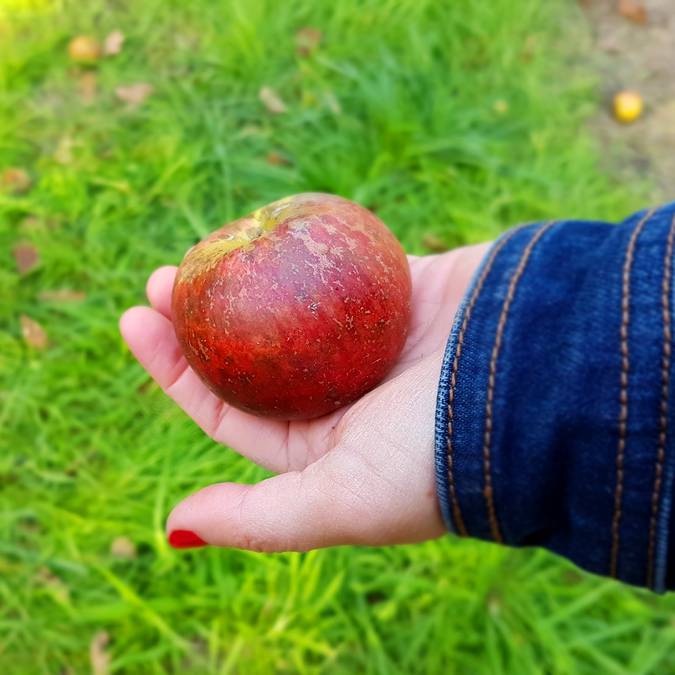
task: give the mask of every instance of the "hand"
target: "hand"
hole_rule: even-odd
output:
[[[409,258],[413,281],[412,321],[409,337],[397,365],[383,383],[354,403],[324,417],[308,421],[285,422],[257,417],[229,406],[211,393],[187,364],[178,345],[171,322],[171,294],[176,267],[161,267],[148,279],[147,295],[152,307],[132,307],[121,317],[120,329],[133,354],[159,385],[208,435],[278,475],[254,485],[220,483],[203,489],[179,503],[168,517],[167,532],[186,531],[198,535],[192,542],[262,551],[304,550],[342,544],[377,545],[416,542],[439,536],[444,530],[435,492],[433,440],[436,392],[444,348],[458,306],[488,245],[462,248],[442,255]]]

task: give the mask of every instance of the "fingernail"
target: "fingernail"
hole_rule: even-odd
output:
[[[202,547],[207,545],[207,542],[206,542],[193,532],[188,530],[174,530],[169,534],[168,543],[174,548],[180,549],[189,548]]]

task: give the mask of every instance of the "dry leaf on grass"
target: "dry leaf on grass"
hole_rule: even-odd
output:
[[[31,176],[23,169],[15,167],[9,167],[0,174],[0,189],[15,194],[22,194],[28,191],[32,184]]]
[[[125,86],[120,86],[115,89],[115,96],[121,101],[127,104],[128,107],[133,109],[138,107],[154,92],[154,86],[148,83],[140,82]]]
[[[449,250],[448,246],[438,235],[429,233],[423,237],[423,245],[429,250],[435,252],[445,252]]]
[[[23,276],[27,274],[39,265],[40,261],[40,256],[38,251],[32,244],[26,243],[22,243],[14,246],[12,251],[19,274]]]
[[[640,0],[618,0],[618,11],[620,15],[629,20],[641,25],[646,25],[648,18],[648,14],[645,4]]]
[[[49,343],[47,334],[42,326],[36,321],[25,315],[21,315],[20,320],[22,336],[27,345],[40,350],[45,349]]]
[[[93,637],[90,643],[90,662],[92,675],[108,675],[110,663],[110,655],[106,649],[109,642],[109,634],[105,631],[99,631]]]
[[[65,289],[48,290],[40,292],[38,295],[39,300],[43,302],[66,303],[77,302],[81,302],[85,300],[86,296],[85,292],[64,288]]]
[[[111,544],[110,553],[115,557],[129,560],[137,558],[137,550],[133,541],[129,537],[121,536],[114,539]]]
[[[94,102],[97,92],[97,76],[95,72],[91,71],[87,71],[80,74],[77,81],[77,88],[78,94],[81,100],[85,105],[89,105]]]
[[[287,108],[284,102],[276,92],[271,87],[265,86],[259,90],[259,98],[260,100],[268,111],[274,114],[280,114],[286,112]]]
[[[115,30],[107,35],[104,41],[103,52],[105,56],[113,56],[118,54],[121,52],[125,39],[124,35],[120,30]]]
[[[77,63],[90,65],[96,62],[99,58],[101,54],[101,50],[100,45],[95,38],[85,35],[81,35],[73,38],[68,45],[68,53],[71,60]]]
[[[289,165],[290,161],[286,157],[279,153],[275,151],[270,151],[266,157],[266,162],[273,166],[282,166]]]
[[[322,32],[314,27],[308,26],[302,28],[297,31],[295,36],[296,50],[297,53],[302,56],[310,56],[320,44],[323,36]]]

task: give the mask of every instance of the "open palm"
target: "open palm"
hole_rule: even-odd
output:
[[[239,410],[216,398],[188,365],[177,343],[171,319],[171,294],[176,267],[161,267],[148,279],[147,292],[151,307],[133,307],[121,317],[120,330],[134,355],[165,392],[213,439],[226,445],[260,465],[280,474],[256,485],[225,483],[211,486],[186,499],[174,509],[167,524],[168,532],[187,531],[196,533],[195,541],[266,551],[297,550],[344,543],[395,543],[427,539],[443,532],[433,489],[433,431],[434,401],[442,351],[458,305],[486,249],[485,245],[462,248],[442,255],[409,258],[413,282],[412,315],[409,336],[397,364],[382,384],[354,403],[319,419],[288,422],[261,418]]]

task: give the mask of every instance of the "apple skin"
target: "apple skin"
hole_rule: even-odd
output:
[[[172,299],[173,321],[178,341],[190,366],[216,395],[237,408],[262,416],[284,419],[308,419],[327,414],[355,400],[377,385],[394,365],[406,341],[411,311],[411,280],[407,258],[397,239],[371,211],[342,197],[319,193],[304,193],[279,200],[223,227],[189,250],[177,272]]]

